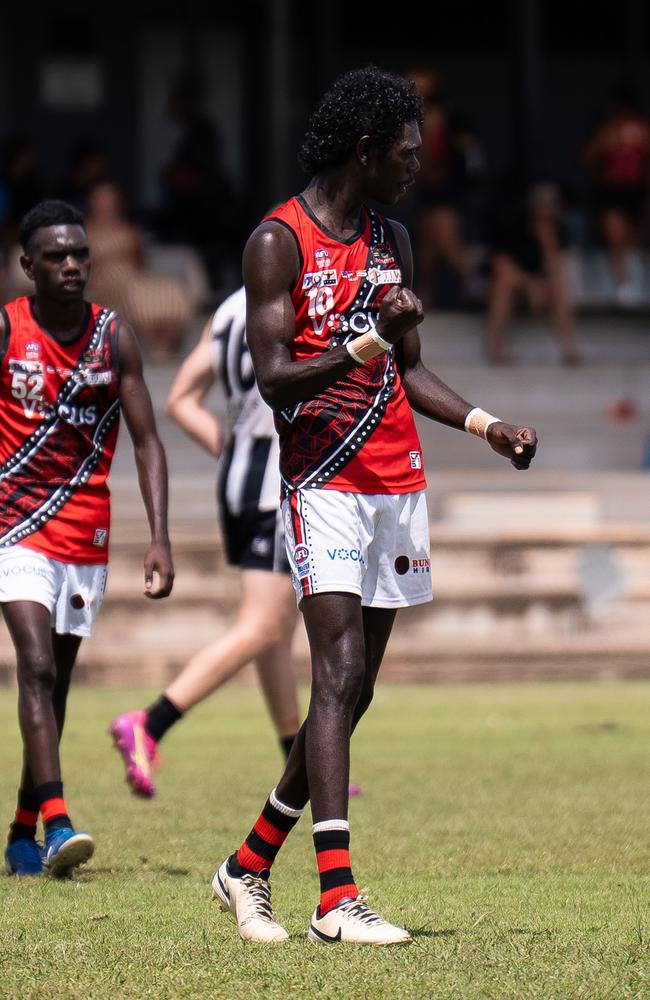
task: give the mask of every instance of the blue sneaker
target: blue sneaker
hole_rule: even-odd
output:
[[[70,827],[56,828],[48,835],[42,853],[43,871],[53,877],[64,877],[71,874],[73,869],[89,860],[93,854],[95,845],[91,836],[86,833],[77,833]]]
[[[25,838],[17,840],[7,845],[5,852],[5,870],[8,875],[31,876],[40,876],[43,872],[43,862],[41,854],[41,845],[34,840]]]

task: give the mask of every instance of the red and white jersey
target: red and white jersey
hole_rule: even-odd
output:
[[[297,488],[319,488],[369,494],[411,493],[425,488],[421,448],[411,409],[408,404],[391,349],[373,360],[359,366],[313,398],[275,415],[280,439],[280,468],[284,493]],[[402,284],[401,260],[393,235],[383,218],[366,207],[362,231],[345,241],[324,228],[300,195],[289,200],[267,218],[279,221],[294,233],[300,253],[301,270],[292,294],[296,318],[296,335],[290,350],[295,361],[307,360],[343,344],[375,328],[380,302],[390,287]]]
[[[119,368],[117,350],[118,319],[115,313],[95,304],[88,304],[88,323],[82,334],[72,342],[61,343],[41,328],[35,318],[31,299],[24,297],[9,303],[2,310],[8,334],[0,353],[0,550],[19,543],[60,561],[83,564],[107,563],[110,522],[110,499],[107,479],[117,439],[119,420]]]

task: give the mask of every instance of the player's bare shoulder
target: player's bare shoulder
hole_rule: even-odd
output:
[[[256,228],[248,239],[243,256],[243,269],[244,283],[248,294],[263,293],[265,288],[281,286],[285,288],[295,284],[300,270],[300,259],[295,237],[290,228],[278,220],[267,219]]]

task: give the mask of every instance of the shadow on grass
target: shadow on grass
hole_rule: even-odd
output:
[[[410,929],[409,933],[413,939],[424,938],[432,938],[451,937],[457,935],[460,931],[457,929],[445,929],[433,930],[425,928],[419,928],[417,929]]]

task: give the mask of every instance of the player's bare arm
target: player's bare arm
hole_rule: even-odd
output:
[[[247,338],[261,395],[273,409],[280,410],[316,396],[354,368],[357,363],[343,346],[298,363],[292,360],[290,348],[295,335],[295,312],[290,292],[298,277],[300,266],[296,245],[292,235],[276,222],[267,222],[259,226],[251,236],[244,251],[243,268],[247,300]],[[418,309],[412,300],[397,301],[394,295],[382,311],[381,336],[394,342],[417,321]]]
[[[168,596],[172,589],[174,576],[167,523],[168,488],[167,469],[164,451],[156,430],[151,398],[143,378],[141,354],[134,333],[125,323],[120,326],[118,345],[121,374],[120,403],[133,444],[140,488],[151,531],[151,543],[144,560],[145,596],[156,599]],[[154,573],[158,573],[158,585],[154,587]]]
[[[212,412],[204,404],[204,400],[214,383],[216,375],[214,367],[212,342],[203,337],[181,366],[171,388],[166,405],[166,412],[187,434],[214,457],[218,458],[224,448],[224,439],[219,422]]]
[[[464,431],[466,418],[474,406],[459,395],[425,366],[422,361],[420,340],[418,330],[414,327],[402,336],[396,352],[404,389],[408,400],[414,410],[436,421]],[[533,428],[508,424],[499,420],[489,425],[486,434],[486,439],[494,451],[510,460],[516,469],[523,470],[528,468],[535,454],[537,443],[536,433]],[[411,248],[407,230],[394,220],[392,224],[402,260],[404,282],[407,287],[402,290],[403,294],[415,297],[408,287],[412,281],[413,268]]]

